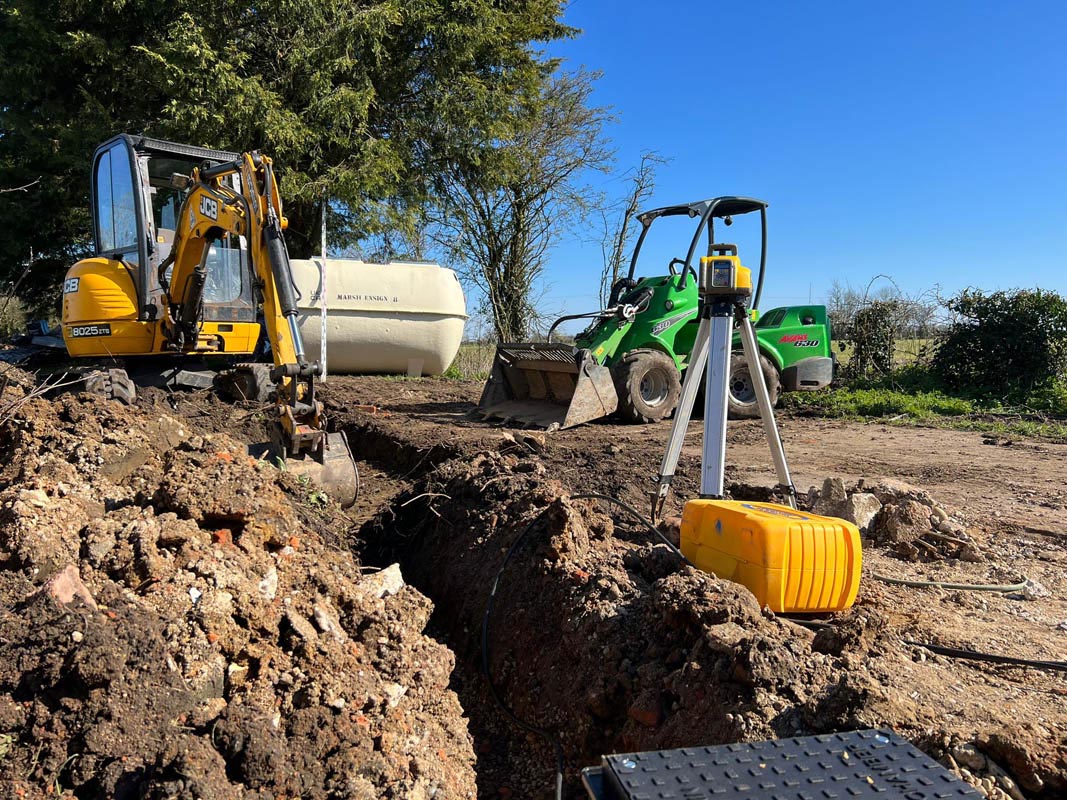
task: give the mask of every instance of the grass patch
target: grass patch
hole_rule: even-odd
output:
[[[986,407],[976,400],[949,395],[937,390],[876,387],[867,386],[827,389],[814,392],[796,392],[783,395],[782,406],[800,413],[831,418],[878,421],[886,424],[909,425],[924,425],[961,430],[995,433],[1009,437],[1037,438],[1067,443],[1067,420],[1001,407]]]
[[[788,408],[817,412],[821,415],[833,417],[882,417],[902,415],[924,420],[936,417],[957,416],[976,413],[976,409],[971,401],[946,395],[937,391],[908,392],[894,389],[878,388],[841,388],[810,392],[795,392],[784,395],[783,404]]]
[[[489,376],[496,349],[495,344],[472,342],[466,342],[461,345],[457,354],[449,368],[443,373],[442,377],[455,380],[474,380],[485,381]]]

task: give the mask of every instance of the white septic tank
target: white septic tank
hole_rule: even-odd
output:
[[[294,278],[300,296],[298,321],[309,361],[321,361],[323,278],[326,286],[326,348],[328,373],[386,373],[415,375],[437,375],[447,370],[459,348],[467,315],[463,292],[455,272],[432,262],[393,262],[377,264],[350,259],[329,259],[325,260],[325,276],[321,259],[291,261]]]

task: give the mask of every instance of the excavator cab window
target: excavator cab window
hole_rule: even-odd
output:
[[[239,299],[242,293],[242,279],[247,270],[247,244],[245,238],[228,235],[211,245],[207,259],[208,275],[204,297],[205,303],[231,303]]]
[[[174,173],[189,175],[203,161],[156,154],[147,159],[147,170],[156,243],[155,264],[160,263],[168,256],[173,246],[180,210],[189,190],[176,189],[171,183],[171,177]],[[207,280],[204,291],[204,300],[209,318],[215,315],[210,307],[217,304],[229,305],[241,299],[249,270],[247,241],[242,237],[227,235],[211,245],[207,259]],[[239,176],[233,175],[224,179],[234,190],[239,189]]]
[[[134,191],[133,170],[129,152],[121,141],[98,154],[94,172],[94,186],[97,253],[120,259],[129,264],[140,264],[137,198]]]
[[[172,186],[170,177],[175,173],[191,175],[194,169],[203,165],[225,163],[237,158],[238,154],[121,133],[99,146],[94,157],[92,172],[92,186],[96,255],[119,260],[125,265],[135,286],[139,320],[154,320],[162,307],[162,290],[158,278],[158,267],[170,253],[174,244],[182,205],[187,193]],[[256,304],[247,243],[243,237],[227,236],[214,243],[208,255],[209,277],[204,296],[204,319],[212,321],[256,321]],[[240,191],[240,178],[235,174],[223,178],[235,191]]]

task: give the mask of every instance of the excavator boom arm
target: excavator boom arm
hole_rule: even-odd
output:
[[[197,332],[203,316],[203,293],[208,274],[208,254],[213,243],[227,236],[246,238],[274,363],[271,376],[277,387],[272,439],[280,458],[311,456],[302,462],[321,484],[332,489],[344,506],[354,501],[358,483],[354,461],[342,434],[327,434],[321,403],[315,397],[315,380],[321,372],[318,363],[308,363],[298,325],[298,297],[283,234],[286,223],[271,159],[254,151],[224,164],[192,171],[192,187],[180,211],[173,256],[160,267],[161,282],[166,288],[164,329],[172,350],[192,350],[197,344]],[[226,185],[222,179],[237,173],[240,177],[240,191]],[[165,280],[165,271],[174,264],[169,284]]]

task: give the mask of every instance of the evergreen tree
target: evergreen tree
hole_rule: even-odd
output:
[[[95,145],[118,132],[140,133],[225,150],[261,149],[278,162],[294,257],[314,252],[324,197],[329,197],[331,240],[343,245],[386,230],[411,229],[439,179],[458,163],[479,163],[479,148],[512,136],[538,101],[556,66],[536,45],[575,33],[560,22],[562,0],[265,0],[259,3],[132,0],[0,0],[0,188],[31,185],[26,191],[1,193],[0,283],[13,283],[31,251],[36,254],[31,301],[53,306],[63,271],[89,247],[89,163]]]

